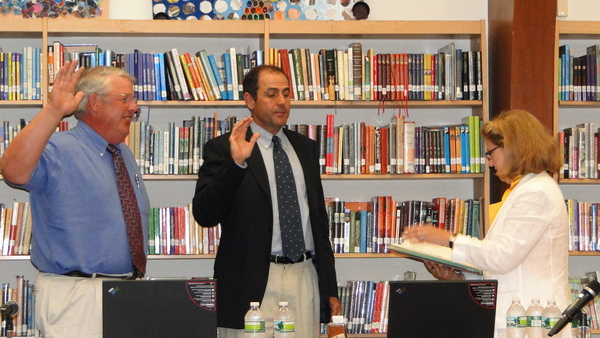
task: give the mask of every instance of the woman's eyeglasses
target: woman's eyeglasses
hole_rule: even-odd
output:
[[[494,148],[484,153],[485,157],[489,160],[487,161],[491,161],[491,156],[494,151],[500,147],[500,145],[499,145]]]

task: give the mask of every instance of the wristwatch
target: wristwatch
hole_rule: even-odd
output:
[[[449,248],[453,248],[454,243],[456,240],[457,236],[453,234],[452,234],[449,240]]]

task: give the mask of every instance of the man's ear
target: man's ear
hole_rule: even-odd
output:
[[[244,99],[245,103],[248,108],[248,109],[253,110],[255,105],[255,101],[252,97],[248,92],[244,92]]]
[[[98,111],[101,99],[97,94],[93,93],[92,93],[88,95],[88,102],[87,104],[89,108],[96,112]]]

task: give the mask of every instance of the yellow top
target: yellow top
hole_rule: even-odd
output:
[[[502,197],[501,201],[493,204],[490,204],[489,209],[490,225],[494,220],[497,214],[503,203],[509,195],[513,190],[515,186],[519,183],[523,176],[518,176],[511,184],[511,185],[504,193]]]

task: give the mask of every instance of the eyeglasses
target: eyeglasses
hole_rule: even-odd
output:
[[[124,104],[124,105],[128,105],[132,102],[136,104],[137,106],[138,102],[138,99],[132,95],[128,94],[108,94],[103,96],[109,96],[118,97],[118,101]],[[137,122],[141,114],[141,110],[139,109],[133,114],[132,119],[133,122]]]
[[[499,145],[494,148],[484,153],[484,154],[488,160],[489,161],[491,161],[492,158],[491,157],[492,153],[497,149],[501,147],[500,145]]]
[[[141,114],[141,110],[139,109],[135,112],[134,113],[132,117],[132,121],[134,122],[137,122]]]
[[[128,94],[109,94],[105,96],[109,96],[118,97],[118,101],[119,101],[126,105],[130,104],[132,102],[136,104],[138,103],[138,99],[132,95]]]

